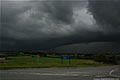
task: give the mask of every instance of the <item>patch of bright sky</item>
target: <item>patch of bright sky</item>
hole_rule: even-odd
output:
[[[95,30],[98,29],[98,25],[97,27],[96,22],[92,14],[90,14],[87,7],[84,7],[85,8],[80,9],[82,8],[74,8],[74,14],[73,18],[75,19],[75,24],[84,24],[84,26],[83,27],[91,30]],[[89,4],[85,5],[87,6]]]

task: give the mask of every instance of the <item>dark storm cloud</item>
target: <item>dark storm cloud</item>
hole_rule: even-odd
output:
[[[111,41],[116,42],[120,41],[119,35],[119,29],[116,30],[112,29],[110,33],[110,28],[115,26],[115,29],[120,27],[119,26],[119,18],[118,20],[119,14],[119,9],[112,5],[115,4],[116,6],[116,1],[114,4],[112,1],[108,4],[112,6],[109,8],[113,8],[115,13],[111,12],[113,14],[109,14],[111,10],[106,11],[109,7],[104,6],[105,2],[100,2],[100,5],[104,7],[97,6],[98,3],[99,5],[99,1],[94,1],[94,2],[85,0],[83,1],[63,1],[65,0],[59,1],[34,1],[30,0],[26,1],[22,0],[23,1],[16,1],[10,0],[8,1],[2,1],[1,16],[1,22],[2,26],[1,31],[2,34],[0,39],[2,43],[2,45],[1,49],[7,49],[12,50],[10,49],[25,50],[32,50],[49,49],[65,45],[79,43],[100,42],[104,42]],[[91,12],[91,14],[88,13],[88,9],[89,7],[89,12]],[[96,10],[99,10],[103,12],[101,13],[98,11]],[[107,34],[104,32],[108,31],[109,33]],[[88,3],[89,5],[87,9],[87,7]],[[95,21],[96,22],[98,23],[96,25]],[[111,17],[108,19],[106,18]],[[114,19],[116,22],[113,21]],[[113,3],[113,4],[109,4],[111,3]],[[111,23],[112,20],[113,23]],[[104,25],[105,29],[103,27]]]
[[[93,15],[93,16],[99,25],[101,25],[103,29],[108,30],[109,32],[109,30],[113,32],[120,32],[120,0],[89,0],[89,10]]]
[[[44,10],[45,12],[49,13],[49,14],[54,20],[58,20],[64,22],[64,23],[68,23],[68,24],[72,23],[73,19],[72,15],[73,17],[73,14],[72,3],[67,1],[57,1],[51,2],[52,1],[46,3],[45,1],[44,4],[45,5]],[[67,4],[67,5],[66,6],[66,4]]]
[[[23,13],[31,7],[28,5],[28,6],[26,6],[24,5],[22,6],[22,2],[17,2],[17,1],[16,2],[13,2],[13,1],[3,1],[1,2],[1,13],[2,15],[1,15],[1,21],[2,23],[10,23],[10,22],[14,22],[17,15],[21,14],[21,13]],[[16,3],[18,3],[16,4]],[[23,7],[23,8],[22,7]],[[21,9],[22,8],[22,9]]]
[[[3,1],[2,4],[2,15],[1,19],[2,25],[3,26],[2,29],[3,35],[10,36],[16,38],[22,38],[41,37],[48,37],[53,34],[56,33],[58,33],[58,35],[54,35],[53,37],[55,36],[65,35],[62,33],[68,33],[66,32],[68,31],[64,30],[64,26],[68,26],[69,25],[64,25],[64,23],[71,23],[72,19],[72,6],[67,7],[69,6],[66,5],[65,7],[65,2],[63,5],[63,1],[57,2],[53,1],[51,2],[45,1],[45,2],[40,1],[30,2],[32,1],[27,2],[21,1]],[[27,35],[32,32],[33,34],[31,35]],[[68,29],[70,29],[69,26]],[[4,34],[7,33],[9,34]],[[39,36],[37,35],[40,34]],[[62,4],[59,4],[60,3]]]
[[[1,18],[2,30],[1,28],[2,37],[0,38],[2,43],[2,48],[10,49],[14,48],[19,49],[28,49],[35,48],[42,49],[54,46],[60,45],[63,41],[62,39],[61,41],[56,38],[58,38],[67,34],[68,34],[69,26],[63,24],[66,23],[71,23],[72,13],[72,7],[70,6],[68,7],[60,1],[61,2],[47,2],[37,1],[33,2],[15,1],[2,1],[2,7],[1,9],[2,13]],[[65,28],[64,30],[64,26],[66,26]],[[57,24],[55,23],[56,21],[57,23]],[[57,4],[60,3],[62,4]],[[50,46],[47,46],[48,45]]]

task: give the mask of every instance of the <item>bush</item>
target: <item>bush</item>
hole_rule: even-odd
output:
[[[102,54],[98,55],[93,59],[97,62],[102,62],[108,64],[117,64],[118,62],[118,60],[116,56],[112,55],[107,55]]]

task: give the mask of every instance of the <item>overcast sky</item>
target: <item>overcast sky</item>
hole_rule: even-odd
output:
[[[89,47],[87,46],[92,47],[88,50],[93,50],[97,47],[96,46],[102,50],[103,46],[108,45],[103,49],[107,48],[105,51],[117,48],[117,51],[120,51],[120,4],[120,0],[2,0],[0,3],[0,46],[1,44],[0,49],[3,50],[46,50],[55,49],[63,46],[63,48],[59,50],[65,49],[64,46],[66,46],[71,45],[70,51],[76,47],[72,46],[73,44],[77,45],[78,51],[83,52],[85,47],[83,47],[83,45]],[[112,48],[106,47],[112,44],[114,44],[114,45],[110,47]],[[86,45],[86,44],[90,44],[91,45]],[[103,45],[101,46],[98,45]],[[100,51],[99,49],[98,52]]]

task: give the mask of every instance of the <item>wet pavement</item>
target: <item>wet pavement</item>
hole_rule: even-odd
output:
[[[120,66],[110,66],[106,67],[97,67],[81,68],[47,68],[31,69],[22,69],[6,70],[0,70],[0,80],[94,80],[94,77],[97,76],[112,76],[119,77],[120,75]]]

